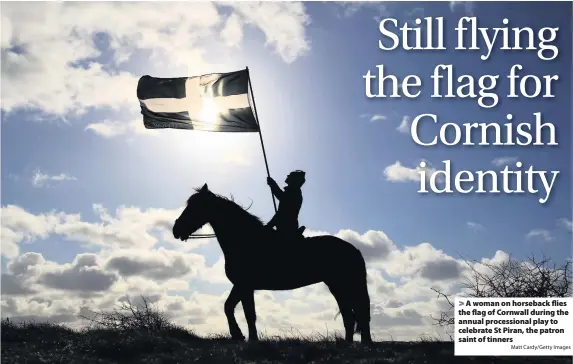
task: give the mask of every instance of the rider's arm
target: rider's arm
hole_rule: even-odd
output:
[[[278,185],[274,180],[270,180],[273,181],[269,183],[269,184],[271,191],[275,197],[279,200],[281,199],[284,194],[284,193]]]

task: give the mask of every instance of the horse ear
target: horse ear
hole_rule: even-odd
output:
[[[208,190],[208,186],[206,182],[201,189],[201,192],[207,192]]]

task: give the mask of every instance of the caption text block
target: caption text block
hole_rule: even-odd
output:
[[[573,298],[472,298],[456,297],[455,304],[455,356],[568,356],[573,355],[573,317],[571,313]]]

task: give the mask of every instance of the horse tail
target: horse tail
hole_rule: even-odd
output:
[[[359,321],[356,321],[355,326],[355,328],[354,333],[357,334],[361,334],[362,331],[358,322]]]
[[[369,334],[371,317],[370,312],[370,299],[368,289],[366,265],[363,256],[361,254],[362,265],[360,271],[360,281],[358,282],[355,300],[355,304],[353,309],[356,320],[355,329],[355,333],[360,334],[364,332]]]
[[[355,324],[354,333],[359,334],[361,333],[360,325],[359,325],[357,320],[356,319]],[[334,321],[341,313],[341,312],[339,309],[334,317]]]

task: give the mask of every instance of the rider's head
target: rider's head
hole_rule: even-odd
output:
[[[301,170],[298,170],[291,172],[287,177],[285,181],[286,184],[293,187],[300,188],[305,182],[305,172]]]

